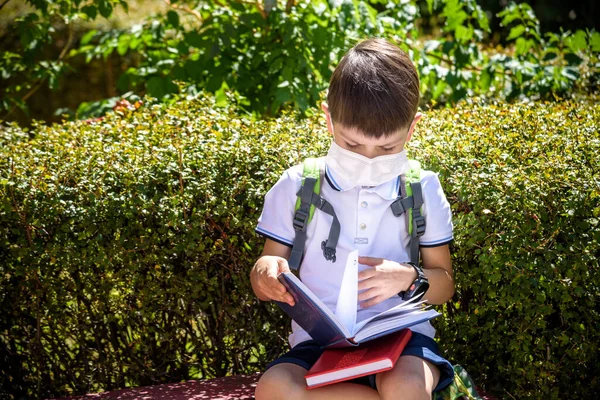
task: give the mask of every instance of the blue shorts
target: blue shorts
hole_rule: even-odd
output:
[[[449,361],[440,356],[437,343],[429,337],[413,331],[411,338],[402,352],[401,356],[415,356],[431,363],[437,366],[440,372],[440,379],[434,391],[435,392],[443,389],[453,381],[454,377],[454,373],[453,368]],[[313,340],[300,343],[289,351],[267,365],[266,369],[278,364],[285,363],[289,363],[297,365],[309,370],[323,353],[323,349]],[[347,382],[362,384],[369,386],[376,390],[376,385],[375,374],[354,379]]]

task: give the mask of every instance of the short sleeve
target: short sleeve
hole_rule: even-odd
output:
[[[263,209],[256,228],[256,232],[264,237],[285,245],[291,247],[295,236],[295,232],[293,226],[293,217],[295,209],[296,198],[296,194],[300,188],[302,176],[302,166],[297,166],[291,168],[284,172],[276,184],[266,193]]]
[[[430,171],[423,171],[421,182],[422,186],[424,201],[424,214],[426,218],[426,230],[424,234],[420,239],[420,247],[434,247],[449,244],[453,239],[453,230],[451,208],[447,200],[442,188],[437,174]]]

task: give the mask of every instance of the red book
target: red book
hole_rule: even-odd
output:
[[[310,389],[356,378],[392,369],[413,333],[408,329],[403,330],[369,341],[356,347],[325,350],[317,361],[305,376],[308,389]]]

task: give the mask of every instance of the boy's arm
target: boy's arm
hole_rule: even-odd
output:
[[[433,247],[420,247],[423,270],[428,279],[430,287],[426,293],[424,299],[431,304],[443,304],[449,300],[454,295],[454,283],[450,252],[448,245]]]
[[[291,248],[269,239],[266,239],[262,254],[255,264],[251,271],[250,276],[251,283],[253,290],[259,299],[264,301],[275,300],[288,303],[293,307],[294,303],[292,296],[286,290],[276,277],[281,273],[290,271],[287,261],[291,253]]]

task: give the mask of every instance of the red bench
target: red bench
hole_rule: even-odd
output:
[[[89,394],[82,396],[72,396],[59,400],[75,400],[108,399],[130,400],[135,399],[146,400],[237,400],[254,399],[254,392],[260,373],[252,375],[241,375],[205,380],[195,380],[178,383],[162,384],[151,386],[105,392],[97,394]]]
[[[254,392],[260,373],[251,375],[241,375],[218,378],[207,380],[197,380],[178,383],[164,384],[105,392],[97,394],[89,394],[81,396],[72,396],[58,400],[87,400],[94,399],[137,400],[250,400],[254,399]],[[479,391],[484,400],[496,400],[493,396],[486,395]]]

